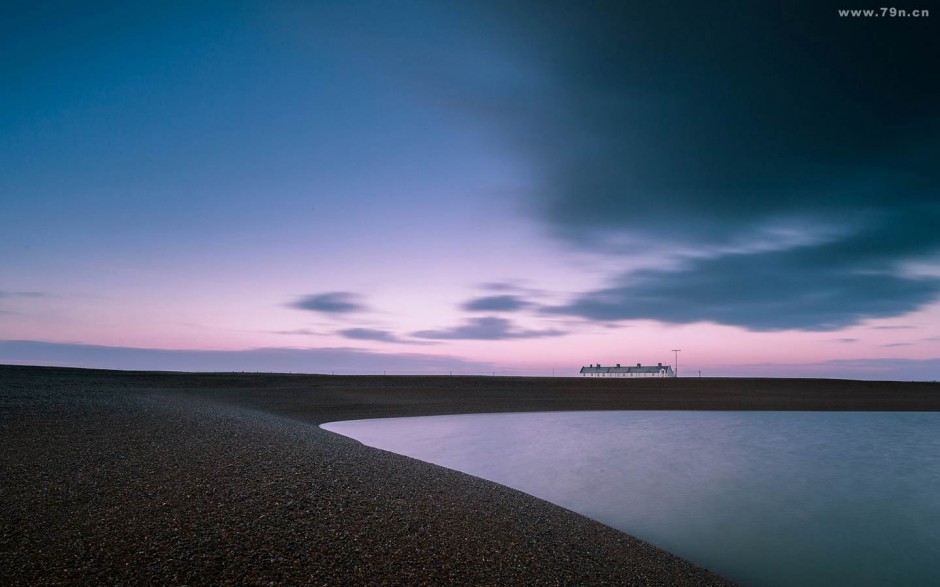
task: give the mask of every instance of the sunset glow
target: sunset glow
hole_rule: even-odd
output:
[[[5,18],[0,120],[0,362],[136,369],[235,370],[364,373],[459,373],[574,376],[585,363],[650,363],[679,361],[679,376],[794,376],[934,380],[940,378],[940,208],[938,194],[938,79],[928,65],[939,43],[928,19],[900,22],[849,21],[821,4],[784,12],[753,6],[728,12],[715,6],[581,5],[536,9],[526,3],[208,3],[162,6],[101,3],[57,10],[23,5]]]

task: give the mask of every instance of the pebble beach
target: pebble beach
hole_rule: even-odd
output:
[[[608,380],[477,377],[338,377],[305,375],[156,373],[0,366],[0,583],[11,585],[115,584],[394,585],[729,585],[724,579],[638,539],[526,494],[457,472],[365,446],[317,427],[320,423],[347,419],[434,414],[593,409],[793,409],[940,410],[940,385],[812,380]]]

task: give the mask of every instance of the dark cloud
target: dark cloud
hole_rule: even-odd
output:
[[[493,282],[484,283],[480,285],[482,289],[503,294],[516,294],[539,295],[545,294],[546,292],[529,286],[527,280],[513,280],[515,281]]]
[[[724,242],[758,224],[794,214],[830,218],[825,212],[863,212],[870,205],[898,204],[893,194],[851,181],[876,179],[898,188],[927,187],[935,152],[938,79],[923,67],[924,55],[936,55],[939,43],[927,21],[896,26],[837,19],[835,2],[789,3],[786,9],[757,4],[705,5],[694,1],[664,4],[628,2],[557,3],[538,12],[517,1],[502,20],[517,37],[516,47],[554,90],[526,107],[517,131],[542,171],[551,198],[546,213],[559,227],[592,238],[599,227],[626,228],[659,239]],[[933,190],[907,189],[906,204],[931,205]]]
[[[836,342],[847,343],[854,343],[859,341],[859,339],[855,338],[841,338],[836,340],[838,341]]]
[[[468,301],[463,306],[464,310],[473,311],[502,312],[512,312],[521,310],[532,306],[531,302],[525,300],[516,295],[505,294],[505,295],[485,296]]]
[[[940,289],[940,280],[902,277],[885,271],[865,270],[848,263],[834,267],[826,257],[817,257],[818,251],[814,248],[806,251],[729,255],[711,259],[689,261],[681,268],[670,270],[648,270],[633,272],[611,287],[582,294],[566,305],[546,309],[547,312],[576,316],[599,321],[610,321],[649,318],[674,323],[708,321],[766,331],[793,329],[833,330],[853,324],[867,318],[894,316],[917,308],[935,299]]]
[[[900,342],[898,343],[891,343],[882,345],[883,347],[887,347],[891,348],[896,347],[901,347],[912,346],[912,343],[908,343]]]
[[[940,80],[924,61],[940,53],[940,38],[929,19],[849,19],[836,16],[844,2],[749,3],[543,2],[494,2],[507,52],[530,69],[531,85],[503,98],[480,100],[531,164],[540,187],[533,209],[558,237],[583,247],[632,256],[652,252],[688,261],[677,271],[646,271],[621,277],[609,288],[586,293],[567,308],[574,314],[600,319],[651,318],[679,322],[705,320],[758,329],[832,329],[869,318],[901,315],[937,298],[937,279],[914,279],[901,270],[906,262],[930,260],[940,249],[940,165]]]
[[[249,371],[352,374],[399,373],[433,374],[454,373],[490,373],[495,369],[491,363],[469,361],[444,355],[409,353],[380,353],[354,348],[264,348],[234,351],[169,350],[12,340],[0,341],[0,364],[25,364],[132,370],[211,371]]]
[[[365,328],[350,328],[338,332],[338,334],[350,339],[359,340],[365,340],[395,343],[399,343],[408,342],[399,338],[393,333],[385,330]]]
[[[512,322],[506,319],[497,317],[470,318],[466,323],[449,329],[439,330],[428,330],[411,333],[414,337],[431,339],[450,340],[464,339],[469,340],[502,340],[559,336],[566,334],[565,332],[551,329],[547,330],[519,330],[515,328]]]
[[[364,311],[369,309],[360,302],[357,294],[349,292],[329,292],[317,294],[308,295],[290,304],[291,307],[306,310],[330,314],[344,314]]]
[[[885,325],[881,326],[874,326],[870,328],[873,330],[897,330],[912,329],[915,327],[911,325]]]

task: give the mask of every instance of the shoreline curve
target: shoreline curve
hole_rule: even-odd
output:
[[[728,585],[726,580],[642,541],[532,496],[474,477],[376,449],[319,428],[320,423],[361,418],[489,412],[618,409],[787,409],[940,410],[940,385],[826,380],[607,380],[483,377],[328,376],[220,373],[207,374],[112,371],[0,365],[0,471],[0,563],[5,584],[99,583],[450,584],[495,584]]]

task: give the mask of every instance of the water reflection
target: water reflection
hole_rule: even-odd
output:
[[[940,585],[940,567],[935,558],[940,549],[940,413],[739,412],[566,412],[558,413],[494,414],[350,421],[327,424],[322,427],[373,446],[479,476],[532,494],[623,530],[748,585]]]

